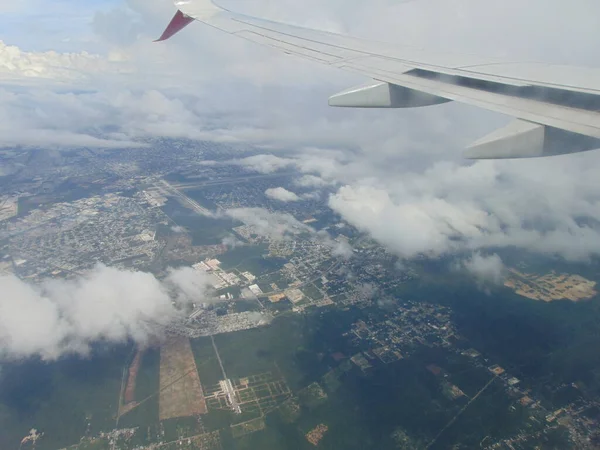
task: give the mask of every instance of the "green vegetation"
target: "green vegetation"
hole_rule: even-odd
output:
[[[208,387],[217,384],[222,378],[222,373],[210,339],[210,337],[200,337],[190,341],[196,364],[201,384],[205,393]]]
[[[88,427],[92,435],[114,427],[122,376],[122,370],[131,348],[126,346],[122,346],[109,349],[96,349],[88,359],[76,356],[68,357],[52,363],[46,363],[35,360],[18,363],[3,363],[0,381],[0,448],[6,449],[17,448],[20,441],[33,427],[44,434],[35,445],[37,450],[53,450],[79,442]]]
[[[297,397],[291,397],[280,405],[278,412],[280,415],[282,420],[287,423],[291,423],[296,421],[300,417],[301,413],[301,408]]]
[[[301,288],[302,291],[305,295],[313,300],[320,300],[323,298],[323,294],[311,283],[308,283]]]
[[[223,239],[229,235],[229,230],[234,226],[234,220],[227,218],[216,218],[200,215],[180,204],[177,200],[169,199],[162,209],[177,225],[185,227],[191,230],[192,245],[212,245],[221,244]]]
[[[318,382],[313,382],[303,390],[299,391],[298,395],[301,403],[310,409],[313,409],[326,402],[328,397],[326,393]]]

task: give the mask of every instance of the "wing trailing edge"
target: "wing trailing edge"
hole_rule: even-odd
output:
[[[442,97],[429,94],[416,90],[385,82],[379,82],[375,81],[359,86],[348,89],[334,95],[329,98],[329,105],[336,107],[377,108],[410,108],[428,106],[444,103],[451,100]]]
[[[195,19],[229,34],[305,59],[365,76],[374,81],[333,95],[329,100],[330,106],[374,108],[402,108],[434,105],[448,101],[455,101],[513,117],[518,120],[472,144],[464,154],[469,158],[519,158],[547,156],[577,152],[600,148],[600,69],[569,66],[559,66],[536,63],[499,61],[487,56],[441,53],[404,45],[395,45],[281,23],[237,13],[221,7],[210,0],[174,0],[177,12],[158,41],[168,39]]]
[[[590,137],[518,119],[510,122],[507,126],[497,130],[471,144],[463,153],[464,157],[470,159],[495,159],[530,158],[561,155],[591,150],[600,148],[600,139]]]

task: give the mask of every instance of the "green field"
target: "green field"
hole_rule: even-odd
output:
[[[38,441],[36,448],[40,450],[52,450],[77,443],[85,433],[89,421],[91,434],[95,434],[102,430],[111,430],[114,426],[122,375],[122,369],[131,349],[127,345],[110,349],[98,349],[89,358],[67,357],[56,362],[29,361],[21,363],[3,363],[0,381],[0,449],[17,449],[21,439],[33,428],[44,432],[43,438]]]

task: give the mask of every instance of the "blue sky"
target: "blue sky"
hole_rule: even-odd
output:
[[[68,52],[85,50],[87,45],[93,51],[96,47],[92,24],[95,14],[99,11],[108,11],[118,7],[127,8],[124,0],[54,0],[50,2],[42,0],[23,0],[12,5],[0,6],[0,28],[2,32],[0,37],[7,45],[15,45],[26,51],[44,51],[53,50],[63,52]]]

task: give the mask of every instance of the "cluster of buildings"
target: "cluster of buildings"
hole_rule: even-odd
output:
[[[382,321],[377,319],[367,322],[360,320],[354,323],[347,335],[359,347],[370,347],[367,351],[369,359],[378,359],[385,363],[391,362],[401,358],[410,356],[416,348],[424,345],[431,346],[451,347],[450,339],[456,335],[456,329],[451,319],[451,311],[447,308],[439,305],[410,301],[404,306],[397,307],[393,312],[386,314],[386,320]]]
[[[186,336],[190,338],[194,338],[232,332],[265,326],[269,324],[273,319],[272,315],[264,311],[259,312],[255,311],[233,312],[229,311],[224,314],[219,313],[220,310],[213,305],[207,307],[202,307],[195,309],[193,313],[183,320],[173,323],[167,326],[168,333]]]
[[[48,208],[35,209],[26,215],[5,225],[0,231],[0,240],[7,240],[9,253],[16,273],[23,278],[35,278],[45,276],[58,276],[80,271],[90,267],[99,262],[118,267],[142,267],[152,261],[163,245],[155,236],[157,224],[165,220],[160,211],[150,210],[134,198],[121,196],[116,194],[106,194],[68,202],[57,203]]]
[[[248,271],[240,272],[239,275],[232,271],[227,272],[220,267],[221,262],[215,258],[208,258],[203,261],[196,263],[192,265],[193,268],[206,274],[210,277],[212,287],[216,290],[220,290],[232,286],[246,286],[250,283],[254,282],[256,278],[252,273]],[[263,294],[257,284],[250,284],[247,288],[256,295]]]
[[[524,422],[519,432],[514,435],[498,441],[489,440],[481,448],[494,449],[507,449],[527,448],[561,427],[567,430],[570,440],[586,449],[590,444],[590,439],[600,438],[598,431],[599,421],[600,401],[585,395],[577,384],[569,383],[546,387],[553,391],[552,396],[570,397],[574,399],[559,407],[552,407],[548,400],[501,366],[492,362],[478,351],[472,348],[465,349],[455,344],[464,341],[458,334],[452,319],[452,311],[448,308],[433,304],[409,301],[384,316],[355,322],[346,335],[357,348],[365,349],[353,355],[349,360],[366,373],[376,364],[387,363],[410,357],[420,346],[441,347],[467,358],[473,370],[487,371],[490,377],[488,384],[502,384],[506,393],[513,401],[509,407],[512,412],[524,407],[528,412],[528,421]],[[451,400],[467,397],[460,387],[448,381],[453,377],[442,368],[432,363],[425,368],[439,379],[442,392]]]
[[[510,268],[504,285],[512,289],[519,295],[535,300],[549,301],[567,299],[573,301],[592,298],[597,294],[595,281],[589,280],[579,275],[563,274],[559,274],[552,272],[542,275],[521,272],[513,268]]]
[[[0,254],[0,273],[13,272],[23,278],[59,277],[85,270],[98,262],[117,267],[132,267],[145,270],[161,255],[166,243],[156,237],[158,225],[174,226],[160,208],[179,190],[202,188],[203,196],[219,209],[260,207],[297,218],[297,223],[282,224],[290,230],[284,235],[267,233],[252,222],[237,226],[231,231],[249,244],[266,244],[269,256],[287,261],[276,274],[262,275],[244,270],[223,270],[220,260],[212,256],[194,264],[193,268],[206,274],[217,293],[216,298],[197,306],[181,320],[168,326],[167,332],[185,335],[191,338],[238,331],[268,325],[281,303],[289,302],[293,311],[302,312],[308,308],[332,305],[366,307],[383,301],[402,283],[415,279],[419,275],[408,265],[397,265],[397,258],[372,240],[361,236],[343,223],[334,224],[323,233],[309,232],[306,224],[315,224],[328,207],[316,197],[284,203],[265,197],[264,190],[275,185],[294,189],[287,174],[256,174],[238,164],[218,163],[240,159],[248,149],[235,149],[217,144],[186,141],[157,140],[152,147],[142,152],[117,152],[82,149],[69,156],[71,164],[64,164],[63,156],[16,152],[3,160],[4,167],[16,167],[10,183],[0,187],[0,242],[6,243]],[[385,364],[411,357],[420,346],[442,347],[468,358],[472,367],[487,372],[494,383],[502,383],[506,393],[514,400],[510,408],[527,408],[537,425],[503,441],[482,443],[482,448],[515,448],[559,426],[567,428],[573,441],[584,446],[597,433],[600,415],[589,412],[600,409],[600,404],[593,396],[575,395],[573,400],[557,407],[551,405],[507,369],[487,359],[475,349],[462,349],[454,344],[459,337],[449,309],[439,305],[410,301],[387,312],[384,321],[378,316],[356,321],[345,335],[359,349],[348,360],[365,372],[377,364]],[[506,284],[526,297],[547,301],[566,297],[576,301],[596,294],[595,283],[580,277],[550,275],[542,277],[513,271]],[[59,191],[67,181],[82,188],[82,195],[75,188],[72,200],[42,202],[44,197]],[[136,429],[126,429],[100,435],[113,443],[130,440]],[[452,399],[462,399],[465,395],[460,386],[442,380],[445,394]],[[18,198],[35,199],[39,196],[41,204],[21,215]],[[315,446],[328,430],[325,425],[319,425],[305,436]],[[257,310],[240,312],[231,306],[239,299],[256,301]],[[550,387],[557,393],[566,390],[581,391],[576,383]],[[444,369],[431,363],[426,369],[443,379]],[[201,214],[204,210],[191,200],[187,206]],[[178,173],[168,182],[160,181],[171,172]],[[29,440],[35,441],[38,435],[33,429]]]

